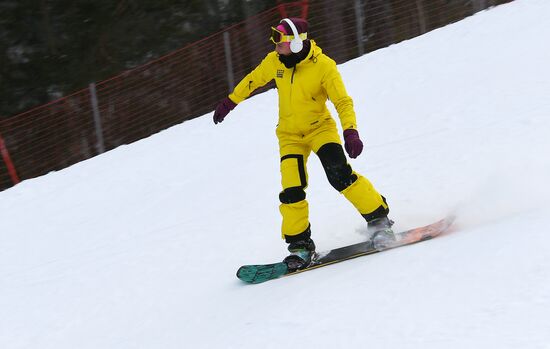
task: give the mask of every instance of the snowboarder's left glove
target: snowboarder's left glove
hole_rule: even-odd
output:
[[[213,116],[213,120],[215,124],[220,123],[221,123],[229,112],[235,108],[237,104],[233,102],[230,98],[227,97],[225,98],[219,102],[217,106]]]
[[[361,153],[363,149],[363,144],[359,137],[358,131],[354,129],[347,129],[343,132],[345,143],[345,147],[346,151],[351,158],[357,158]]]

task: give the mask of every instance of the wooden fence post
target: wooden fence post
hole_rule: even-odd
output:
[[[235,86],[234,79],[233,67],[231,49],[231,45],[229,33],[226,31],[223,33],[224,47],[226,66],[228,86],[228,92],[232,92]]]
[[[363,17],[364,17],[361,4],[361,0],[355,0],[354,8],[355,12],[356,24],[356,34],[358,46],[358,55],[359,57],[363,55],[364,54],[363,31],[363,24],[364,22]]]
[[[97,145],[97,150],[99,154],[103,153],[105,150],[104,143],[102,126],[98,103],[96,88],[95,82],[89,84],[90,97],[90,101],[92,106],[94,121],[97,140],[96,147]]]

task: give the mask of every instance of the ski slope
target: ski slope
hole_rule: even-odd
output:
[[[453,212],[458,217],[452,232],[433,240],[254,286],[244,285],[234,275],[240,264],[277,262],[287,254],[279,232],[279,159],[274,127],[277,121],[276,93],[273,89],[241,103],[221,125],[213,125],[210,114],[60,171],[27,181],[0,194],[0,349],[29,348],[54,349],[115,348],[274,348],[297,347],[322,348],[550,348],[550,236],[547,228],[550,211],[550,29],[548,0],[517,0],[414,39],[374,52],[339,66],[357,110],[359,129],[366,146],[360,158],[350,161],[354,169],[368,177],[388,199],[397,230],[428,224]],[[364,240],[365,223],[350,204],[329,185],[315,155],[309,157],[309,196],[313,237],[321,250]]]

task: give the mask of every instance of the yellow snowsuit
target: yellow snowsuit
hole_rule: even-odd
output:
[[[312,39],[309,55],[293,68],[287,68],[280,61],[275,51],[269,53],[255,69],[241,80],[229,97],[234,102],[238,104],[249,96],[256,89],[275,79],[279,98],[279,121],[276,131],[279,141],[281,161],[281,176],[282,186],[280,211],[283,217],[282,230],[283,238],[290,238],[309,230],[308,207],[304,190],[307,186],[307,174],[306,165],[309,154],[313,151],[320,157],[331,184],[345,196],[368,221],[370,214],[383,212],[387,214],[388,208],[386,202],[366,178],[353,171],[345,159],[335,122],[326,106],[326,102],[329,97],[338,113],[343,130],[357,127],[355,114],[352,100],[348,95],[334,61],[323,53]],[[339,173],[331,173],[333,166],[330,160],[336,156],[342,159]],[[341,177],[348,178],[341,181]]]

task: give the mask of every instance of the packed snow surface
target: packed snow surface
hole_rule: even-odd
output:
[[[453,213],[458,216],[452,231],[436,239],[254,286],[242,284],[234,275],[240,264],[279,262],[286,254],[286,246],[280,238],[278,145],[274,131],[277,117],[275,89],[251,98],[237,107],[221,125],[214,125],[209,114],[66,169],[24,182],[0,194],[0,348],[80,349],[89,348],[424,348],[550,348],[550,234],[547,227],[550,208],[550,0],[517,0],[406,42],[383,49],[339,66],[357,112],[359,131],[366,145],[362,156],[349,162],[388,198],[396,231],[427,224]],[[365,240],[365,222],[347,201],[329,185],[315,154],[309,158],[309,196],[313,234],[319,251]]]

